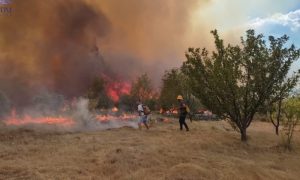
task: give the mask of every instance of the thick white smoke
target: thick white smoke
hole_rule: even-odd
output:
[[[119,128],[124,127],[128,127],[137,128],[137,117],[134,119],[129,120],[125,120],[119,119],[116,117],[109,120],[105,122],[101,122],[97,120],[96,119],[95,114],[90,113],[88,109],[88,100],[83,98],[80,98],[77,103],[75,110],[73,115],[72,113],[73,118],[76,122],[76,126],[73,130],[80,131],[89,131],[102,130]]]

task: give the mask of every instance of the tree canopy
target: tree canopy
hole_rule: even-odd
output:
[[[132,111],[136,110],[137,102],[138,101],[140,100],[152,110],[156,109],[157,98],[157,94],[154,91],[153,87],[152,82],[148,75],[146,73],[141,75],[136,79],[136,80],[132,82],[130,94],[121,96],[119,104],[122,109],[128,111]]]
[[[250,125],[256,112],[263,106],[266,101],[275,102],[279,99],[279,88],[286,93],[290,91],[296,84],[299,78],[299,71],[288,77],[288,74],[292,63],[298,60],[300,54],[300,50],[293,45],[287,47],[287,42],[289,38],[285,35],[279,38],[270,36],[267,43],[263,35],[261,34],[256,35],[254,30],[247,30],[245,38],[241,38],[241,45],[232,46],[230,43],[226,47],[223,40],[219,36],[216,29],[210,33],[214,35],[216,50],[210,54],[207,49],[193,48],[189,48],[186,54],[186,60],[182,66],[182,71],[189,79],[193,93],[198,97],[205,106],[217,114],[229,118],[239,128],[242,141],[247,141],[246,130]]]
[[[198,99],[195,98],[192,93],[187,76],[186,75],[182,73],[180,69],[172,69],[170,70],[165,72],[165,73],[162,79],[162,86],[160,94],[160,98],[159,98],[162,108],[167,109],[174,108],[172,107],[177,106],[178,103],[176,98],[178,95],[182,95],[187,103],[191,109],[193,111],[197,110],[201,105]]]
[[[147,74],[143,74],[137,78],[136,81],[133,82],[132,85],[131,93],[130,93],[136,100],[140,100],[144,101],[148,99],[151,99],[153,94],[153,90],[152,83],[150,79]]]
[[[105,81],[101,78],[96,77],[90,86],[87,93],[87,96],[89,100],[89,108],[90,110],[97,109],[105,108],[109,108],[113,106],[113,102],[109,96],[107,94],[105,90]]]

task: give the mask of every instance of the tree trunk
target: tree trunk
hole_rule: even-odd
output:
[[[282,100],[284,99],[280,99],[278,103],[278,111],[276,121],[277,119],[277,123],[275,127],[276,131],[276,135],[279,135],[279,128],[281,116],[282,106]]]
[[[275,126],[276,134],[277,135],[279,135],[279,125],[277,126]]]
[[[246,128],[242,127],[240,131],[241,133],[241,141],[246,142],[247,141]]]

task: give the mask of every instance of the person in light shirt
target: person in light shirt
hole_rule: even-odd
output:
[[[139,116],[138,125],[140,130],[142,128],[142,124],[144,124],[147,129],[149,129],[149,127],[147,123],[147,115],[145,115],[143,105],[141,101],[139,99],[138,104],[138,110]]]

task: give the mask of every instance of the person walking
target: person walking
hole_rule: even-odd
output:
[[[179,101],[179,106],[178,110],[179,114],[179,118],[180,130],[183,130],[183,126],[185,127],[186,131],[189,131],[189,128],[185,121],[186,117],[188,113],[188,106],[184,103],[182,95],[178,95],[177,97],[178,103]]]
[[[141,101],[139,99],[138,104],[138,110],[139,116],[138,125],[140,130],[142,128],[142,124],[144,124],[147,129],[149,129],[149,127],[147,123],[147,115],[145,114],[143,105]]]

